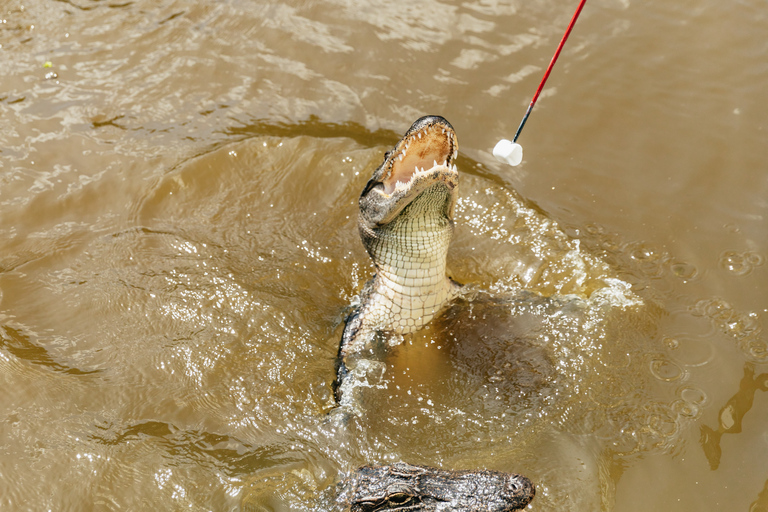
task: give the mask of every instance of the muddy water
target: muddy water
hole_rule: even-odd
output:
[[[521,138],[527,158],[519,168],[500,166],[487,153],[499,138],[512,135],[573,10],[576,2],[338,2],[294,3],[71,0],[64,2],[5,2],[0,8],[0,499],[3,510],[334,510],[338,481],[357,465],[398,460],[457,468],[479,467],[522,472],[539,485],[531,510],[768,510],[768,337],[763,330],[768,310],[768,165],[765,161],[768,67],[767,14],[761,2],[591,1],[587,6]],[[329,421],[334,357],[347,308],[373,270],[355,232],[356,197],[386,148],[422,113],[441,113],[455,125],[460,143],[461,197],[449,266],[454,278],[469,285],[466,295],[425,331],[400,341],[363,395],[365,414],[341,426]]]

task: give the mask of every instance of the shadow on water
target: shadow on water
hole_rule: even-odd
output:
[[[701,444],[710,466],[713,471],[719,467],[722,454],[721,445],[721,437],[726,434],[737,434],[742,432],[742,425],[745,417],[752,408],[755,395],[758,391],[768,391],[768,372],[755,376],[754,364],[748,362],[744,368],[744,375],[739,385],[739,390],[726,403],[720,410],[718,414],[719,423],[716,430],[706,425],[701,425]]]
[[[87,371],[65,365],[55,360],[44,347],[32,341],[31,336],[24,334],[21,330],[5,325],[0,325],[0,349],[6,350],[18,359],[34,364],[39,365],[54,371],[72,375],[86,375],[100,373],[100,370],[93,370]]]
[[[91,435],[92,440],[101,444],[114,447],[138,441],[144,438],[152,438],[156,440],[158,449],[162,450],[168,459],[177,463],[208,467],[223,472],[229,477],[236,477],[257,472],[265,468],[296,462],[297,458],[290,455],[291,449],[279,443],[267,446],[261,445],[257,446],[242,441],[232,436],[181,429],[169,423],[158,421],[146,421],[124,427],[108,424],[98,424],[94,427],[102,433]]]
[[[262,136],[282,137],[287,138],[301,136],[306,136],[318,139],[337,138],[342,137],[351,139],[363,146],[370,147],[392,145],[401,138],[399,134],[391,130],[383,129],[372,131],[355,122],[334,123],[322,121],[317,115],[311,115],[305,120],[287,123],[278,123],[267,120],[254,122],[250,124],[227,128],[225,133],[236,140],[240,140]]]
[[[760,391],[768,391],[768,373],[755,375],[755,364],[747,362],[744,367],[744,375],[739,384],[739,389],[725,404],[718,413],[718,425],[715,429],[707,425],[701,425],[700,429],[701,433],[700,443],[712,471],[716,471],[720,466],[722,454],[721,441],[723,436],[727,434],[738,434],[742,432],[743,423],[747,415],[752,409],[756,393]],[[749,506],[749,512],[763,512],[768,511],[768,479],[759,493],[756,500]]]
[[[750,505],[749,512],[764,512],[768,510],[768,480],[766,480],[763,490],[759,494],[757,499]]]

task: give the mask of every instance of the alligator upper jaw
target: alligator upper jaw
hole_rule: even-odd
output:
[[[455,133],[449,122],[440,116],[425,116],[416,121],[392,150],[386,154],[384,162],[378,167],[361,195],[361,211],[365,211],[364,216],[371,227],[388,223],[393,219],[422,192],[435,185],[445,186],[449,190],[451,199],[446,209],[448,216],[452,218],[458,181],[458,171],[454,162],[458,154],[458,145]]]

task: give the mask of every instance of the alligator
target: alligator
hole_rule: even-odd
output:
[[[335,392],[338,408],[359,412],[355,381],[363,378],[368,362],[380,356],[384,348],[381,335],[403,335],[416,332],[441,313],[458,293],[460,286],[446,275],[447,252],[453,233],[453,217],[458,195],[458,171],[454,162],[459,154],[457,138],[451,123],[439,116],[425,116],[415,122],[391,151],[386,153],[383,162],[374,172],[360,196],[358,225],[363,244],[375,264],[376,272],[361,292],[359,304],[348,317],[342,336],[337,361]],[[534,485],[524,476],[493,471],[455,471],[398,463],[390,466],[364,466],[355,471],[349,481],[352,490],[345,494],[350,511],[509,511],[522,509],[534,498]]]
[[[446,275],[447,252],[453,233],[453,216],[458,194],[458,171],[454,161],[458,155],[458,143],[453,127],[441,116],[425,116],[416,121],[392,150],[386,153],[383,162],[374,172],[360,196],[358,226],[363,244],[375,264],[376,272],[360,294],[360,305],[349,315],[343,333],[337,360],[336,399],[339,404],[354,407],[348,376],[356,371],[357,362],[378,352],[377,335],[382,334],[409,334],[419,330],[435,317],[458,292],[459,286]]]
[[[502,512],[522,509],[530,502],[534,494],[534,486],[525,476],[494,471],[447,471],[424,466],[412,465],[400,462],[389,466],[364,466],[358,469],[350,480],[351,491],[347,497],[350,512],[407,511],[439,512],[444,511],[481,511]]]

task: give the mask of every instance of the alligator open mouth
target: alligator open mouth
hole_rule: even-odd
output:
[[[432,197],[434,201],[441,202],[442,207],[429,207],[435,212],[439,212],[451,221],[457,196],[459,174],[454,161],[458,155],[458,142],[453,128],[448,121],[439,116],[425,116],[416,121],[391,151],[387,152],[381,165],[375,170],[360,196],[360,211],[361,225],[373,229],[384,225],[394,220],[402,211],[425,193]]]
[[[416,122],[388,155],[383,167],[381,182],[383,186],[383,193],[389,195],[398,189],[407,188],[415,177],[433,172],[439,169],[456,173],[457,169],[453,161],[458,155],[458,145],[453,127],[443,118],[436,116],[430,116],[423,118]]]

